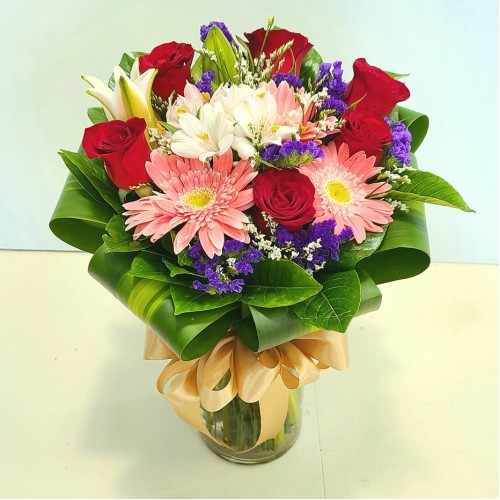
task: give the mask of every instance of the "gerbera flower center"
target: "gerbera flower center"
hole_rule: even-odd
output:
[[[331,181],[326,184],[325,189],[326,193],[330,200],[338,204],[343,205],[348,203],[351,199],[351,193],[349,189],[342,182],[336,181]]]
[[[211,189],[207,188],[197,188],[183,195],[182,198],[183,203],[193,209],[198,210],[204,209],[208,206],[213,204],[215,200],[215,193]]]

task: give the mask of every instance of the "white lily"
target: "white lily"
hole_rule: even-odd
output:
[[[283,140],[289,138],[298,131],[298,126],[281,125],[277,110],[277,104],[273,95],[265,87],[260,87],[254,91],[252,95],[237,105],[233,112],[233,115],[236,123],[235,132],[235,137],[232,145],[242,159],[246,159],[254,155],[257,147],[259,148],[268,144],[274,144],[281,145]]]
[[[221,106],[208,103],[202,106],[199,113],[199,118],[192,114],[188,113],[181,114],[179,118],[179,129],[172,136],[171,148],[174,153],[186,158],[197,158],[201,161],[205,161],[209,158],[215,155],[221,155],[230,148],[234,138],[233,133],[233,125],[230,119],[226,115]]]
[[[87,90],[87,94],[97,99],[102,105],[108,119],[126,120],[132,117],[137,117],[145,119],[149,127],[154,127],[157,120],[151,102],[152,84],[157,72],[157,69],[150,69],[140,75],[135,63],[130,79],[120,66],[114,67],[114,74],[115,86],[114,90],[97,78],[89,75],[82,75],[82,79],[88,83],[91,88]]]

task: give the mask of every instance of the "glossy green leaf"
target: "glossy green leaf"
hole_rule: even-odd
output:
[[[375,252],[358,263],[357,268],[366,271],[377,284],[413,277],[426,269],[430,262],[430,256],[425,217],[425,210],[423,204],[419,202],[408,202],[409,212],[396,211],[393,216],[393,221],[388,227],[384,238],[381,244]]]
[[[409,171],[405,173],[412,181],[408,184],[403,184],[396,190],[391,190],[388,196],[394,199],[404,201],[417,201],[439,205],[455,208],[468,212],[474,212],[467,204],[459,193],[444,179],[432,173],[417,170],[415,171]]]
[[[266,308],[283,307],[295,304],[304,300],[316,294],[321,289],[321,285],[302,268],[296,264],[290,261],[284,261],[265,260],[255,265],[254,272],[248,279],[242,295],[242,301],[247,304]]]
[[[196,273],[191,270],[187,269],[176,264],[165,258],[162,261],[169,271],[171,277],[175,277],[181,275],[190,275],[196,277],[201,277],[200,275]]]
[[[394,115],[396,120],[404,122],[407,126],[412,136],[412,140],[411,151],[415,153],[422,143],[427,133],[429,126],[429,119],[426,115],[401,106],[395,106]]]
[[[216,73],[218,83],[232,82],[236,82],[238,74],[236,67],[237,59],[233,48],[221,30],[217,26],[210,29],[203,46],[214,53],[217,59],[217,63],[216,64],[212,62],[205,56],[203,56],[203,69],[205,70],[210,69]]]
[[[270,309],[250,306],[250,310],[254,325],[258,341],[258,348],[252,350],[260,351],[265,350],[306,334],[316,329],[303,322],[296,316],[291,308],[283,307]],[[247,327],[251,328],[250,324],[247,323]]]
[[[50,221],[49,226],[54,235],[64,242],[81,250],[93,253],[102,243],[102,236],[109,220],[114,214],[113,210],[106,203],[96,201],[81,185],[73,175],[69,174]]]
[[[102,237],[104,244],[105,252],[137,252],[151,246],[150,241],[144,238],[139,240],[133,240],[133,233],[130,231],[126,231],[124,219],[121,215],[116,214],[111,218],[106,227],[106,232]]]
[[[235,293],[231,294],[209,294],[205,292],[197,291],[192,288],[192,279],[188,283],[171,284],[171,293],[174,304],[175,314],[178,315],[186,313],[216,309],[240,301],[240,295]]]
[[[357,316],[378,310],[381,304],[382,298],[381,292],[369,274],[362,270],[358,270],[358,274],[360,282],[360,304],[355,316]]]
[[[110,181],[105,170],[103,161],[99,159],[90,160],[85,154],[61,150],[59,154],[70,171],[74,175],[85,190],[97,201],[103,201],[106,203],[118,213],[122,213],[122,206],[119,197],[117,188]]]
[[[101,107],[92,107],[87,110],[87,114],[90,120],[93,124],[104,123],[102,122],[107,122],[108,120],[105,113],[103,108]]]
[[[146,252],[141,252],[139,255],[135,256],[130,269],[130,273],[136,277],[165,282],[165,283],[169,283],[173,281],[168,270],[162,261],[161,256],[152,255]]]
[[[340,258],[338,262],[332,262],[330,266],[333,270],[347,270],[354,269],[360,261],[374,253],[380,246],[385,236],[386,228],[384,228],[383,232],[378,233],[372,232],[367,234],[365,241],[358,245],[354,240],[344,243],[341,247]]]
[[[130,76],[131,70],[133,66],[135,60],[134,56],[127,53],[123,53],[118,65],[123,69],[127,76]],[[108,85],[111,89],[115,88],[116,83],[114,79],[114,74],[112,74],[108,81]]]
[[[323,60],[319,52],[315,48],[311,48],[307,53],[302,61],[300,72],[300,76],[306,89],[312,89],[316,80],[317,75],[319,71],[319,67]]]
[[[255,352],[259,352],[259,339],[257,331],[255,324],[251,315],[245,317],[240,319],[232,325],[232,330],[235,335],[237,335],[248,348]],[[278,310],[276,309],[272,309],[271,311]]]
[[[228,329],[239,317],[234,304],[212,310],[175,316],[173,303],[170,292],[170,285],[162,281],[140,278],[130,272],[132,264],[135,259],[132,254],[122,253],[106,253],[102,247],[97,250],[88,267],[90,274],[118,298],[135,314],[154,329],[174,350],[183,359],[193,359],[208,351],[222,336],[226,335]]]
[[[293,306],[293,310],[300,319],[319,328],[341,332],[345,332],[351,320],[358,310],[360,305],[361,296],[360,287],[360,280],[355,270],[327,274],[322,276],[321,281],[323,288],[317,295],[303,302]]]
[[[203,56],[199,55],[196,59],[194,63],[191,68],[191,73],[192,81],[197,82],[201,78],[203,71]]]

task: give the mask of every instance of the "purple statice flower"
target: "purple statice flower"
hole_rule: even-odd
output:
[[[341,61],[336,61],[332,63],[324,63],[320,64],[318,75],[316,80],[317,84],[320,88],[326,88],[330,97],[342,98],[346,90],[347,86],[342,78],[343,74],[342,65]]]
[[[346,91],[347,87],[346,83],[342,79],[343,73],[341,61],[336,61],[332,63],[324,63],[320,64],[318,75],[316,81],[317,88],[321,90],[325,88],[328,94],[327,99],[323,100],[320,106],[322,110],[332,110],[338,115],[342,115],[347,109],[348,105],[344,102],[343,97]]]
[[[328,261],[335,261],[339,260],[341,243],[352,238],[352,231],[348,228],[344,229],[339,235],[334,234],[335,224],[335,220],[332,219],[318,223],[313,224],[308,227],[292,233],[282,226],[278,226],[276,233],[276,240],[279,246],[284,247],[292,247],[295,251],[296,255],[292,260],[302,267],[311,272],[314,272],[323,268]]]
[[[215,73],[212,71],[207,71],[202,73],[201,77],[195,84],[199,91],[203,93],[203,92],[207,93],[211,95],[213,90],[212,86],[214,77],[215,77]]]
[[[265,146],[261,152],[261,158],[266,161],[270,162],[277,161],[280,159],[280,146],[275,144],[270,144],[266,146]]]
[[[280,146],[272,144],[265,147],[261,153],[261,158],[266,161],[271,162],[275,162],[277,166],[286,167],[297,167],[318,158],[322,158],[324,153],[317,143],[314,141],[303,142],[295,140],[288,140]]]
[[[222,255],[208,258],[204,252],[199,241],[192,244],[187,253],[193,262],[193,266],[197,273],[203,277],[203,281],[199,279],[193,281],[192,285],[195,290],[201,291],[213,294],[236,293],[241,293],[245,284],[244,280],[241,276],[252,274],[254,270],[252,265],[262,259],[263,255],[261,251],[250,245],[233,239],[225,240]]]
[[[404,166],[409,166],[411,163],[411,155],[410,157],[412,136],[407,127],[403,122],[393,121],[386,117],[386,121],[391,128],[392,144],[388,150],[388,154],[393,157]]]
[[[244,243],[237,240],[231,239],[227,239],[229,240],[225,240],[223,247],[223,252],[227,254],[228,253],[233,253],[238,252],[248,246]]]
[[[210,30],[214,27],[218,28],[222,31],[226,38],[232,44],[234,41],[233,37],[224,22],[220,21],[212,21],[205,25],[200,26],[200,38],[203,43],[206,39]]]
[[[327,109],[330,110],[334,110],[337,114],[342,115],[347,109],[347,105],[342,99],[335,97],[329,97],[322,101],[320,107],[323,110]]]
[[[289,73],[276,73],[272,78],[274,82],[278,85],[283,81],[288,82],[289,86],[295,89],[299,89],[299,88],[303,87],[303,83],[299,76]]]

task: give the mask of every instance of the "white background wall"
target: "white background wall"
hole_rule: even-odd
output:
[[[198,43],[198,26],[214,19],[223,19],[233,32],[250,31],[262,25],[268,16],[275,15],[280,26],[302,32],[309,37],[326,60],[342,59],[350,79],[352,60],[363,55],[371,63],[388,70],[412,74],[405,80],[412,93],[408,107],[427,113],[432,121],[429,133],[418,155],[421,168],[433,171],[453,183],[477,213],[467,214],[440,207],[429,207],[428,220],[433,258],[437,261],[474,262],[495,262],[497,235],[497,103],[496,0],[342,0],[288,1],[184,0],[180,1],[152,0],[145,2],[117,0],[87,0],[83,2],[60,0],[2,2],[0,37],[2,52],[0,143],[1,194],[0,199],[0,248],[31,249],[69,249],[49,232],[47,224],[66,176],[66,169],[56,153],[59,148],[76,149],[87,121],[86,108],[95,103],[85,95],[80,73],[87,73],[106,78],[125,50],[147,50],[160,43],[172,40]]]

